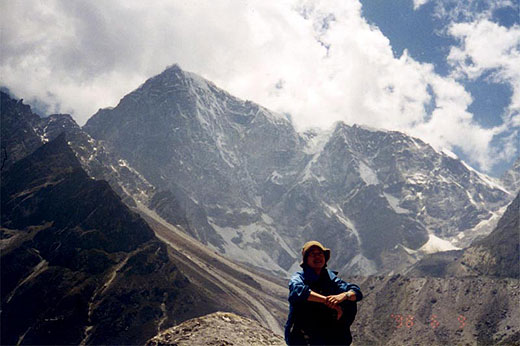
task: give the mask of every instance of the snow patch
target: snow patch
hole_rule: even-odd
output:
[[[396,213],[401,214],[406,214],[410,213],[410,210],[402,208],[399,205],[399,199],[387,193],[383,193],[389,204]]]
[[[258,241],[254,236],[257,232],[268,231],[264,226],[256,223],[245,226],[241,226],[240,229],[236,229],[228,227],[221,227],[217,225],[209,218],[208,221],[210,224],[225,241],[224,250],[225,248],[225,254],[228,258],[232,258],[236,260],[252,264],[252,265],[264,268],[268,270],[285,272],[285,270],[276,263],[267,252],[261,249],[257,249]],[[283,241],[279,244],[285,249],[287,246]],[[237,244],[236,238],[242,240]]]
[[[442,239],[430,233],[429,238],[429,239],[426,244],[425,244],[418,250],[424,253],[429,254],[444,251],[456,250],[460,250],[460,248],[453,245],[450,241]]]
[[[359,172],[362,179],[367,185],[375,185],[379,184],[379,179],[378,181],[377,175],[373,170],[364,163],[360,161],[359,166]]]
[[[271,173],[270,181],[277,185],[281,185],[282,184],[278,181],[284,177],[282,175],[275,170]]]
[[[359,233],[356,228],[352,221],[345,216],[340,208],[332,206],[322,201],[322,205],[326,207],[326,212],[329,217],[332,216],[336,217],[339,222],[346,226],[347,230],[350,230],[355,236],[357,240],[360,247],[361,247],[361,239]],[[327,212],[328,209],[328,214]]]
[[[209,88],[208,81],[194,73],[190,72],[183,71],[186,77],[187,76],[193,82],[193,86],[197,87],[202,90],[209,93],[212,90]]]
[[[308,139],[305,146],[303,150],[306,154],[313,155],[321,152],[329,140],[330,137],[333,131],[312,130],[317,134],[311,138]]]
[[[372,275],[377,273],[377,266],[375,262],[367,258],[361,254],[357,254],[349,263],[342,268],[341,272],[344,273],[352,272],[353,271],[361,275]]]
[[[268,215],[264,213],[261,216],[262,220],[267,224],[271,224],[273,223],[273,219]]]
[[[456,154],[449,150],[445,148],[444,147],[441,151],[441,153],[450,158],[457,160],[459,160],[459,158]]]
[[[414,139],[416,138],[410,137],[410,139],[415,146],[416,148],[421,149],[422,149],[422,146]]]
[[[424,184],[428,183],[429,179],[430,178],[426,175],[421,173],[416,173],[408,177],[407,178],[407,182],[410,184]]]
[[[491,212],[492,216],[487,219],[480,221],[476,226],[471,229],[465,230],[461,232],[453,238],[453,242],[458,246],[463,247],[469,246],[474,239],[481,236],[485,236],[492,232],[496,227],[501,217],[504,213],[508,206],[506,205],[495,212]]]
[[[222,136],[218,136],[216,141],[217,147],[219,151],[220,156],[225,163],[231,168],[235,168],[235,162],[239,162],[235,154],[231,151],[227,149],[226,148],[226,144],[221,137]]]
[[[400,247],[406,251],[409,255],[413,255],[417,253],[419,251],[415,250],[408,248],[405,246],[401,244],[399,244]]]
[[[252,208],[240,208],[239,211],[239,213],[243,214],[254,215],[256,214],[256,210]],[[227,213],[231,213],[231,211],[230,211]]]
[[[509,195],[512,194],[506,189],[496,180],[484,174],[479,172],[461,160],[460,162],[469,170],[474,173],[487,185],[492,188],[501,190],[502,191]]]
[[[299,182],[300,183],[304,182],[311,179],[311,178],[315,178],[318,182],[322,182],[326,179],[321,176],[317,176],[312,172],[312,168],[317,161],[320,156],[332,133],[331,131],[318,131],[315,136],[307,140],[306,145],[303,151],[307,154],[312,156],[311,160],[307,164],[304,170],[303,175]]]

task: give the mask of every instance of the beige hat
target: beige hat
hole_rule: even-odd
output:
[[[300,265],[302,268],[304,264],[306,259],[307,253],[311,248],[315,246],[321,249],[324,253],[325,258],[325,262],[329,262],[328,261],[330,257],[330,249],[324,247],[320,242],[316,241],[311,241],[307,242],[303,245],[302,252],[302,261]]]

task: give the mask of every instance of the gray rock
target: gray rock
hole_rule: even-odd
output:
[[[161,332],[145,344],[148,346],[161,346],[172,345],[181,346],[204,345],[226,346],[256,345],[260,346],[275,345],[286,345],[282,337],[263,327],[257,322],[237,315],[232,313],[222,312],[215,313],[186,321],[176,326]]]

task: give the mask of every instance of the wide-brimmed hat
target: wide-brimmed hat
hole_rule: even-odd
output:
[[[331,253],[330,249],[324,247],[320,242],[316,241],[311,241],[307,242],[303,245],[302,252],[302,261],[300,265],[302,268],[305,262],[308,251],[313,247],[317,247],[323,251],[324,253],[325,258],[325,262],[328,262]]]

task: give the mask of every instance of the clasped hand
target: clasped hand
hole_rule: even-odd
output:
[[[346,292],[335,295],[332,295],[325,297],[325,303],[329,308],[333,308],[342,302],[346,300],[353,301],[357,300],[356,299],[355,293],[351,291]]]

